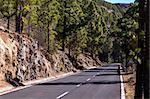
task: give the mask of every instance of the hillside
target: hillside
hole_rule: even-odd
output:
[[[100,66],[101,64],[99,60],[99,63],[91,58],[90,56],[86,55],[80,55],[78,58],[78,59],[75,64],[76,64],[76,67],[66,53],[61,51],[57,50],[57,52],[53,54],[50,54],[44,51],[47,51],[45,50],[40,46],[39,45],[37,41],[27,36],[27,35],[10,32],[8,33],[3,31],[1,27],[0,34],[0,67],[1,65],[0,72],[0,82],[2,81],[6,81],[11,78],[12,79],[19,79],[21,82],[33,80],[43,78],[49,77],[57,75],[61,73],[65,73],[73,71],[74,72],[81,69],[85,69],[90,67],[91,66]]]
[[[131,6],[131,4],[127,3],[116,3],[113,5],[119,6],[124,9],[130,8],[128,7]]]
[[[147,12],[149,11],[148,6],[148,0],[135,0],[134,4],[118,3],[111,3],[104,0],[0,0],[0,90],[0,96],[7,93],[6,90],[14,89],[15,90],[21,87],[27,87],[30,82],[35,83],[41,87],[33,87],[19,94],[16,92],[13,99],[20,99],[20,95],[24,95],[24,93],[28,93],[29,97],[34,97],[34,99],[50,97],[55,94],[55,98],[60,99],[65,96],[71,96],[66,99],[71,99],[73,95],[85,99],[93,99],[92,95],[97,99],[101,98],[100,96],[108,98],[116,98],[120,99],[120,96],[126,97],[127,99],[131,99],[141,97],[143,92],[143,97],[147,99],[148,95],[148,70],[149,66],[147,53],[149,49],[148,43],[149,31],[147,28],[149,20]],[[38,81],[42,82],[48,79],[53,80],[53,78],[57,80],[50,84],[49,82],[37,84]],[[75,74],[72,76],[67,76],[66,79],[63,75],[67,75],[70,74]],[[6,99],[10,99],[11,95],[6,95]],[[33,90],[35,96],[31,95]],[[79,94],[73,94],[73,92],[77,92]],[[57,79],[60,77],[64,77],[61,79]],[[4,90],[10,86],[11,88]],[[45,90],[46,87],[49,90]]]
[[[110,10],[111,10],[115,13],[120,16],[122,16],[123,12],[124,14],[125,12],[128,8],[130,4],[116,3],[117,4],[113,3],[113,4],[109,2],[102,0],[97,0],[97,2],[99,6],[103,6]]]
[[[9,0],[3,1],[1,0],[0,5],[1,5],[0,14],[0,26],[1,30],[0,35],[0,56],[1,54],[0,63],[1,68],[0,73],[0,80],[6,81],[10,78],[15,80],[16,79],[22,82],[41,78],[50,77],[59,74],[69,72],[74,72],[85,69],[95,66],[101,66],[101,61],[109,63],[116,61],[120,60],[113,58],[114,49],[115,51],[113,39],[114,39],[111,35],[117,28],[116,24],[118,19],[121,18],[124,12],[124,8],[118,7],[115,5],[99,0],[92,1],[90,0],[71,0],[66,1],[58,0],[51,0],[53,1],[45,0],[46,1],[40,0],[18,1],[18,3],[13,0]],[[18,8],[15,7],[18,6]]]
[[[22,81],[37,79],[52,76],[58,73],[65,72],[75,71],[85,69],[92,66],[99,66],[102,64],[100,60],[104,62],[113,62],[111,55],[113,51],[109,52],[113,47],[113,40],[110,36],[109,29],[112,33],[116,27],[116,20],[122,16],[121,9],[116,6],[109,3],[104,2],[104,1],[76,0],[69,1],[53,0],[52,1],[46,0],[45,1],[39,0],[36,2],[32,1],[32,0],[20,2],[17,4],[18,8],[16,10],[16,2],[12,0],[0,1],[1,8],[0,19],[1,35],[0,34],[1,43],[0,41],[1,49],[0,47],[1,52],[0,65],[2,67],[0,71],[1,80],[6,80],[8,79],[7,75],[9,75],[9,78],[16,79],[16,78]]]

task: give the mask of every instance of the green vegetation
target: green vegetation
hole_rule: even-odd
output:
[[[139,82],[144,79],[144,76],[148,78],[146,74],[144,74],[144,68],[148,73],[148,69],[145,68],[150,68],[146,65],[148,64],[147,58],[143,55],[146,55],[145,49],[147,52],[149,48],[144,46],[148,46],[148,32],[146,37],[145,34],[145,27],[147,32],[148,30],[146,25],[148,20],[145,13],[148,13],[148,9],[144,8],[145,4],[147,4],[145,0],[136,0],[134,4],[130,4],[130,8],[124,8],[120,6],[122,5],[117,4],[113,4],[106,2],[103,0],[0,0],[0,19],[4,19],[8,21],[7,24],[7,29],[10,29],[10,21],[17,24],[15,26],[16,28],[16,32],[21,33],[25,33],[33,38],[37,39],[40,45],[47,49],[47,52],[51,53],[51,54],[58,50],[65,51],[72,59],[76,60],[76,59],[80,53],[86,53],[90,54],[94,58],[99,57],[101,61],[112,62],[117,62],[126,63],[125,65],[127,66],[127,62],[131,59],[133,59],[135,63],[139,65],[137,69],[138,73],[137,78],[137,82],[139,78]],[[64,65],[60,63],[60,70],[64,71]],[[139,83],[140,88],[136,90],[142,89],[141,83]],[[138,6],[138,2],[141,2],[141,7]],[[139,15],[139,11],[141,11],[141,15]],[[138,75],[142,74],[142,76]],[[141,67],[146,66],[148,67]]]
[[[98,56],[99,57],[103,57],[105,62],[106,61],[112,61],[112,59],[111,55],[114,51],[113,50],[113,39],[111,34],[116,30],[117,20],[122,17],[122,14],[124,11],[121,7],[111,4],[101,0],[0,0],[1,9],[0,12],[1,18],[8,19],[8,30],[9,28],[9,21],[11,18],[11,21],[16,22],[16,32],[22,33],[22,32],[38,40],[40,44],[46,48],[48,52],[52,53],[59,49],[64,50],[62,51],[67,51],[69,55],[74,57],[77,58],[77,56],[81,53],[88,53],[94,58]]]
[[[116,39],[116,44],[119,50],[119,47],[122,52],[121,52],[117,54],[122,54],[123,56],[123,52],[125,54],[126,58],[126,64],[131,58],[134,59],[137,63],[137,61],[140,62],[140,58],[137,56],[140,51],[140,48],[138,48],[138,29],[139,31],[138,22],[139,17],[138,10],[138,6],[139,5],[135,4],[131,6],[124,14],[122,18],[118,19],[117,26],[118,30],[117,28],[116,31],[113,32],[113,35],[116,37],[117,41]]]

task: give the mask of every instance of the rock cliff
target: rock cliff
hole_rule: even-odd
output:
[[[7,76],[6,78],[7,75],[13,79],[17,78],[18,79],[21,81],[27,81],[35,79],[48,77],[53,76],[58,73],[63,72],[63,73],[73,71],[75,71],[79,68],[75,68],[78,66],[74,66],[74,65],[66,53],[58,50],[56,53],[52,54],[47,53],[46,50],[39,46],[37,41],[23,34],[13,33],[7,31],[7,32],[2,29],[0,31],[0,81],[2,80],[6,80]],[[96,66],[101,64],[100,61],[98,63],[89,56],[88,57],[85,55],[79,55],[76,65],[78,65],[85,68],[93,66]]]

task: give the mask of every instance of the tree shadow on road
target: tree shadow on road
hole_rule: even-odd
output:
[[[134,74],[132,73],[121,73],[119,74],[115,72],[111,73],[105,73],[95,75],[97,76],[114,76],[119,75],[117,76],[121,75],[125,75]],[[79,74],[75,75],[71,75],[74,77],[79,76],[92,76],[92,74]]]
[[[100,71],[107,70],[118,70],[118,68],[95,68],[91,69],[88,69],[91,70],[96,70]],[[122,69],[121,69],[119,70],[124,70]],[[87,71],[88,71],[88,70],[87,70]]]
[[[104,70],[102,71],[98,70],[100,71],[96,70],[87,70],[83,72],[117,72],[117,68],[116,70]]]
[[[89,84],[98,84],[96,85],[101,84],[114,84],[125,83],[129,83],[126,81],[123,82],[119,81],[112,81],[107,80],[103,81],[96,81],[82,82],[51,82],[38,84],[36,85],[76,85],[80,84],[84,85]]]

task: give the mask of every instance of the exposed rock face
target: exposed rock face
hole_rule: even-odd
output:
[[[18,46],[19,46],[18,42],[17,42],[12,39],[11,40],[9,35],[2,32],[0,32],[0,75],[1,75],[0,79],[5,79],[5,75],[7,72],[11,72],[13,77],[17,76],[16,75],[16,71],[17,69],[16,67],[18,63],[17,60],[17,56]]]
[[[75,69],[72,63],[68,57],[64,52],[60,51],[58,51],[58,52],[52,55],[53,65],[53,69],[57,71],[58,73],[58,69],[60,71],[62,71],[66,72],[75,70]]]
[[[102,63],[98,62],[95,61],[97,60],[93,60],[90,56],[82,54],[78,57],[75,64],[73,63],[75,62],[71,61],[70,60],[66,53],[61,51],[58,51],[52,55],[48,53],[41,47],[39,47],[38,42],[27,36],[22,34],[12,33],[7,33],[2,29],[0,29],[0,81],[5,80],[6,80],[7,77],[11,77],[13,79],[18,79],[21,81],[26,81],[41,78],[52,76],[57,73],[62,72],[76,71],[76,69],[81,69],[79,68],[74,68],[77,67],[77,66],[85,68],[93,66],[96,66]]]
[[[20,35],[16,33],[12,34],[5,33],[1,31],[0,32],[0,80],[4,80],[5,79],[5,75],[9,75],[8,74],[12,76],[12,78],[17,78],[21,80],[22,81],[36,79],[38,78],[52,76],[53,74],[53,73],[62,71],[65,72],[72,71],[74,68],[72,64],[69,60],[65,53],[58,51],[57,54],[51,55],[49,55],[50,59],[48,60],[44,54],[43,54],[41,49],[38,45],[38,42],[24,35]]]
[[[20,37],[19,40],[19,46],[17,56],[18,65],[17,72],[17,78],[18,78],[23,81],[24,80],[30,80],[35,79],[39,77],[46,77],[50,75],[51,71],[50,72],[51,68],[51,65],[50,60],[49,62],[41,52],[38,46],[38,45],[37,41],[26,39],[28,38]]]
[[[96,67],[101,65],[102,64],[100,60],[97,58],[93,59],[90,55],[86,54],[80,54],[77,59],[77,62],[78,66],[82,67],[87,68],[94,66]]]

